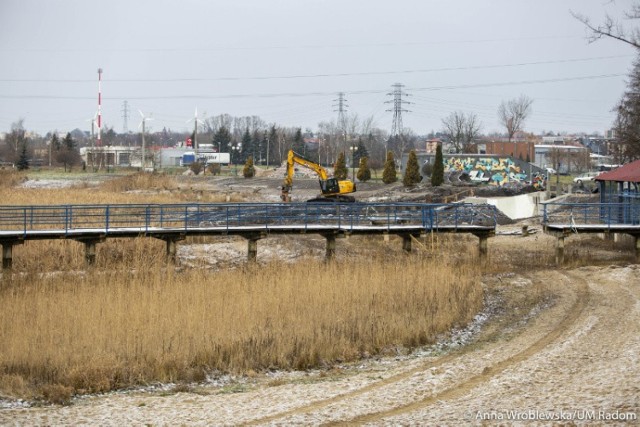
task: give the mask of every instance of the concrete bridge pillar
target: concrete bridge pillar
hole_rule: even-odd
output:
[[[564,241],[565,237],[563,236],[557,236],[556,239],[555,255],[555,259],[556,265],[560,265],[564,264],[564,249],[565,243]]]
[[[86,240],[84,241],[85,249],[85,259],[87,264],[89,265],[93,265],[95,264],[96,256],[96,247],[97,241],[93,240]]]
[[[335,258],[336,244],[336,235],[332,234],[328,234],[324,236],[326,240],[326,260],[332,260]]]
[[[160,236],[153,236],[159,239],[165,241],[166,245],[166,258],[167,262],[171,263],[175,263],[177,259],[177,242],[185,239],[185,235],[162,235]]]
[[[175,263],[176,261],[177,247],[177,241],[174,239],[167,239],[165,240],[166,244],[166,257],[167,261],[171,263]]]
[[[488,235],[480,235],[479,238],[479,258],[482,260],[486,260],[488,255]]]
[[[257,241],[267,236],[263,232],[258,234],[252,234],[244,236],[248,242],[248,249],[247,256],[249,262],[256,262],[257,258],[257,246],[258,248]]]
[[[12,269],[12,250],[14,245],[18,244],[22,244],[22,241],[2,241],[2,269]]]
[[[103,237],[101,238],[94,238],[74,239],[79,242],[83,243],[85,247],[85,259],[87,266],[91,266],[95,264],[96,256],[96,247],[98,243],[104,242],[105,238]]]
[[[255,262],[257,258],[257,245],[258,239],[252,238],[253,239],[248,239],[248,260],[251,262]]]
[[[411,235],[402,235],[402,248],[405,253],[410,253],[412,249],[411,239]]]
[[[634,235],[634,241],[635,253],[636,261],[639,262],[640,262],[640,236],[636,235]]]

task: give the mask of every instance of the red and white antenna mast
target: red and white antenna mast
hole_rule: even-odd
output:
[[[101,84],[102,68],[98,68],[98,77],[99,75],[98,84],[98,100],[97,123],[97,129],[98,127],[97,136],[97,145],[101,147]]]

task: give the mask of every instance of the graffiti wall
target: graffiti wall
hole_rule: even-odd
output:
[[[481,158],[459,157],[446,157],[444,161],[445,172],[466,172],[470,176],[472,181],[482,182],[486,182],[492,185],[499,186],[514,182],[521,183],[527,181],[527,175],[510,157],[485,157]]]

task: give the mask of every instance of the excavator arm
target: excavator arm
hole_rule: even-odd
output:
[[[340,196],[344,194],[355,192],[355,184],[349,180],[339,181],[335,178],[329,178],[327,171],[320,164],[304,158],[290,149],[287,158],[287,167],[282,189],[281,199],[287,202],[291,200],[290,193],[292,186],[296,163],[312,170],[318,175],[322,194],[321,198],[335,198],[341,201],[351,201],[356,200],[349,196]]]

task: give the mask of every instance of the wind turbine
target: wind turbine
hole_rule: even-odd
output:
[[[154,119],[150,117],[146,117],[141,110],[138,110],[140,115],[142,119],[139,128],[141,127],[142,133],[142,151],[141,168],[144,173],[145,170],[145,125],[146,121]]]
[[[194,118],[187,120],[186,123],[188,123],[192,121],[194,122],[194,135],[193,146],[195,154],[196,159],[198,159],[198,148],[197,139],[198,121],[198,117],[197,106],[195,109]]]
[[[94,172],[96,172],[95,165],[95,143],[94,128],[96,124],[97,126],[97,120],[98,112],[96,111],[91,119],[87,119],[86,121],[91,121],[91,139],[92,143],[91,160],[91,166]]]

